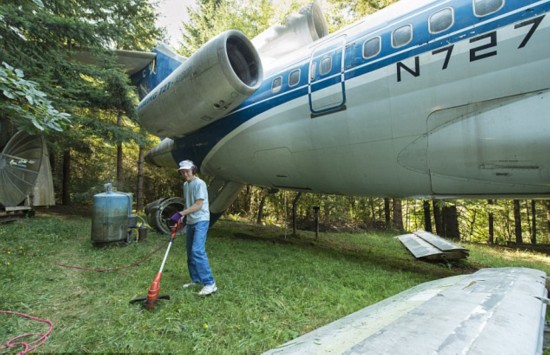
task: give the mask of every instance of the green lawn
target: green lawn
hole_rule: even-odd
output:
[[[170,294],[171,301],[160,301],[156,310],[148,311],[128,302],[135,297],[145,295],[161,263],[167,238],[149,231],[147,241],[120,247],[96,248],[91,245],[89,218],[43,215],[13,223],[0,225],[0,310],[16,311],[51,320],[55,323],[52,334],[39,352],[104,352],[257,353],[270,349],[298,336],[420,283],[442,277],[471,272],[483,267],[518,266],[537,268],[550,274],[550,257],[542,254],[469,245],[470,255],[468,261],[452,265],[427,263],[414,260],[392,233],[323,233],[317,242],[311,232],[301,232],[297,239],[292,238],[282,229],[222,221],[210,230],[207,249],[219,292],[209,297],[199,298],[194,290],[182,290],[181,285],[188,279],[183,238],[176,239],[163,273],[161,294]],[[43,324],[10,315],[0,314],[0,341],[4,342],[20,334],[48,329]],[[57,263],[99,268],[106,268],[132,264],[160,246],[162,250],[137,267],[106,273],[102,273],[59,267]]]

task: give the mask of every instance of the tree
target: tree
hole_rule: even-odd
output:
[[[297,209],[297,205],[302,193],[301,192],[297,192],[293,200],[292,207],[292,218],[293,234],[292,234],[295,238],[296,234],[296,232],[297,226],[296,228]]]
[[[426,200],[424,201],[423,201],[424,221],[424,227],[426,231],[431,232],[432,232],[431,215],[430,209],[430,205],[428,201]]]
[[[393,198],[393,228],[394,228],[400,231],[404,230],[402,214],[402,206],[401,199],[395,198]]]
[[[531,212],[532,216],[531,235],[531,242],[534,246],[537,242],[537,238],[536,211],[536,202],[535,200],[531,200]]]
[[[105,143],[109,145],[132,141],[143,143],[144,139],[132,122],[135,118],[135,96],[127,76],[117,64],[110,48],[141,49],[154,43],[161,33],[154,27],[155,15],[152,6],[145,0],[101,0],[73,2],[58,0],[45,1],[42,7],[39,1],[20,0],[0,5],[0,11],[3,15],[0,19],[0,56],[9,62],[15,63],[46,92],[54,107],[72,115],[72,129],[61,134],[53,135],[48,140],[54,155],[59,153],[66,159],[80,158],[106,149],[100,146]],[[77,159],[78,164],[64,163],[64,180],[75,173],[69,169],[89,169],[90,159]],[[74,59],[81,53],[92,53],[99,65],[85,64]],[[123,121],[131,124],[116,126],[116,119],[118,114],[123,114]],[[66,180],[62,185],[66,187],[70,185]],[[64,192],[65,200],[69,198],[69,194]],[[98,175],[93,180],[97,183]]]
[[[178,52],[185,56],[190,56],[203,46],[208,40],[229,29],[238,29],[251,39],[265,30],[273,24],[284,24],[285,17],[312,1],[310,0],[300,0],[287,3],[281,3],[275,8],[271,0],[199,0],[196,8],[188,8],[190,20],[183,24],[182,45]]]
[[[488,244],[493,244],[494,242],[494,217],[492,207],[494,204],[493,200],[489,199],[488,201],[487,199],[488,207]]]
[[[516,244],[521,244],[523,243],[522,236],[521,215],[520,210],[520,204],[519,200],[513,200],[513,204],[514,208],[513,207],[514,218],[515,234]]]

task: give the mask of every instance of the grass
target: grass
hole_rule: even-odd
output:
[[[317,241],[313,233],[301,231],[298,238],[285,237],[285,231],[274,227],[262,227],[223,220],[210,230],[207,249],[219,292],[211,297],[199,298],[194,290],[182,290],[181,285],[188,279],[183,238],[176,239],[163,273],[161,294],[170,294],[171,301],[160,301],[156,310],[148,311],[128,303],[132,298],[145,295],[160,265],[167,237],[149,231],[147,241],[120,247],[96,248],[91,245],[89,218],[43,215],[34,218],[0,226],[0,310],[16,311],[51,320],[55,325],[52,335],[39,350],[43,352],[122,352],[223,353],[259,353],[275,347],[298,336],[420,283],[443,277],[472,272],[482,267],[519,266],[538,268],[550,274],[550,257],[536,253],[469,245],[470,256],[467,261],[452,265],[417,262],[390,233],[323,233]],[[45,325],[17,317],[0,314],[0,342],[30,331],[46,331]],[[59,267],[58,263],[103,268],[132,264],[160,246],[161,251],[137,267],[108,273],[101,273]]]

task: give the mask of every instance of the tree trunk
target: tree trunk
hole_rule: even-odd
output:
[[[550,200],[545,200],[544,203],[546,208],[547,222],[547,240],[550,240]]]
[[[372,197],[370,198],[369,199],[369,204],[371,211],[372,222],[376,220],[375,207],[374,203],[374,199]]]
[[[518,200],[513,200],[514,212],[515,233],[516,244],[523,244],[522,237],[521,215],[520,212],[520,201]]]
[[[536,202],[535,200],[531,200],[532,224],[531,238],[531,242],[534,246],[537,242],[537,236],[536,217]]]
[[[293,236],[296,237],[296,215],[297,205],[299,200],[301,196],[301,192],[298,192],[294,198],[292,206],[293,206],[292,211],[292,220],[293,232]]]
[[[474,209],[473,215],[472,219],[470,223],[470,229],[467,241],[471,241],[471,239],[474,233],[474,230],[476,221],[477,213],[477,209]]]
[[[529,236],[532,236],[532,228],[530,216],[530,212],[529,201],[527,200],[525,200],[526,216],[527,223]],[[520,208],[520,214],[521,212],[521,206]]]
[[[251,185],[246,185],[246,191],[244,205],[244,211],[248,216],[251,210],[251,200],[252,196]]]
[[[431,232],[432,232],[431,214],[429,201],[425,200],[423,201],[424,217],[424,227],[426,231]]]
[[[494,218],[492,209],[492,205],[494,204],[493,200],[489,199],[490,200],[487,200],[489,206],[488,211],[489,209],[488,218],[488,234],[489,232],[488,239],[488,244],[494,244]]]
[[[439,202],[435,200],[432,200],[432,203],[434,218],[436,230],[436,234],[440,236],[444,236],[445,232],[443,226],[443,221],[442,216],[441,209],[439,205]]]
[[[122,159],[123,158],[122,153],[122,143],[118,143],[117,146],[116,170],[116,183],[119,190],[122,191]],[[117,126],[120,127],[122,126],[122,115],[121,111],[117,111]]]
[[[256,224],[261,224],[263,217],[263,211],[267,196],[267,190],[263,190],[265,191],[262,191],[261,200],[258,209]]]
[[[442,209],[443,219],[443,223],[444,233],[445,237],[456,240],[460,240],[460,236],[458,224],[458,217],[457,210],[456,206],[446,206]]]
[[[136,211],[140,211],[143,207],[144,203],[143,202],[143,176],[144,154],[144,147],[140,145],[139,150],[137,174],[136,200]]]
[[[63,158],[63,169],[62,192],[62,205],[70,205],[71,203],[69,187],[70,183],[70,173],[71,159],[71,155],[70,148],[68,148],[64,151]]]
[[[391,223],[390,204],[390,199],[388,198],[384,198],[384,207],[385,219],[386,229],[390,229],[391,227]]]
[[[393,202],[393,227],[398,230],[400,231],[404,230],[403,224],[402,211],[402,207],[401,200],[394,197]]]

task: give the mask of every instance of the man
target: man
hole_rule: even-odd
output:
[[[207,255],[205,250],[205,246],[210,216],[209,209],[207,188],[205,182],[196,175],[197,168],[191,160],[184,160],[179,163],[179,172],[185,181],[183,187],[186,207],[183,211],[177,212],[170,219],[174,225],[181,219],[186,216],[187,221],[186,230],[186,239],[187,261],[191,282],[183,285],[184,289],[200,284],[204,285],[199,295],[204,296],[209,295],[217,291],[217,289],[209,264]]]

